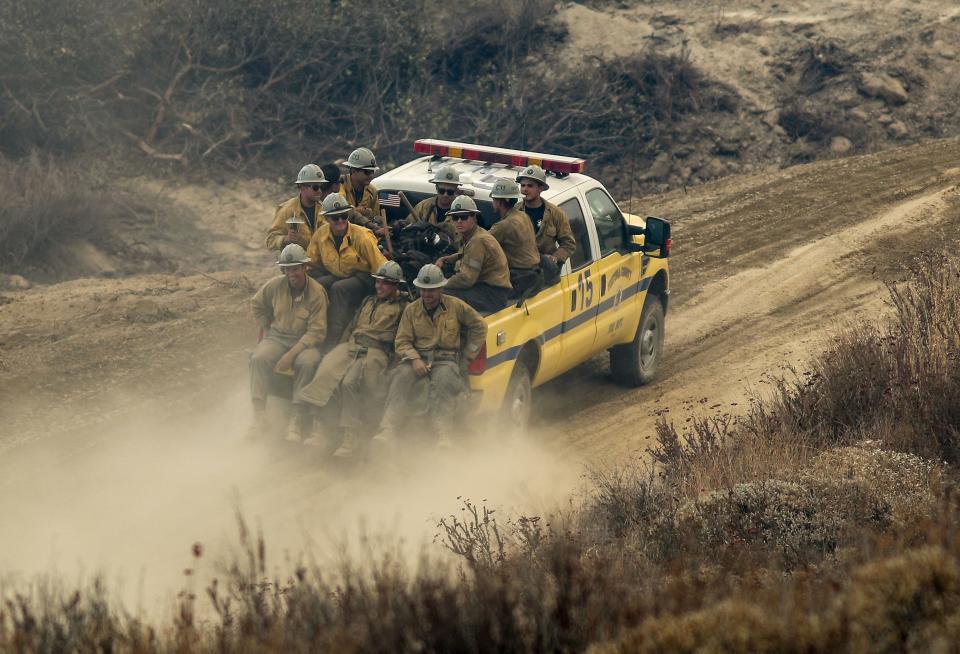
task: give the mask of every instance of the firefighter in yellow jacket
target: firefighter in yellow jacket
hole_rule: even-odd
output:
[[[341,195],[331,194],[322,201],[322,213],[326,223],[317,230],[311,239],[307,252],[310,259],[310,275],[323,285],[330,297],[330,306],[328,314],[328,344],[334,344],[338,342],[348,322],[359,306],[364,297],[374,291],[374,282],[371,273],[376,272],[386,260],[379,249],[376,238],[370,231],[349,222],[348,217],[353,210]]]
[[[306,164],[300,171],[295,183],[298,189],[298,195],[279,205],[275,213],[272,223],[265,240],[268,249],[279,251],[288,244],[295,243],[306,249],[314,231],[323,221],[322,216],[317,216],[317,206],[324,196],[324,186],[331,184],[325,179],[322,169],[317,164]]]
[[[333,454],[337,457],[350,457],[362,446],[365,429],[376,425],[379,415],[370,407],[381,407],[386,393],[386,369],[391,359],[398,323],[407,304],[406,294],[400,294],[400,285],[403,280],[402,268],[396,262],[386,261],[373,276],[375,280],[375,294],[366,297],[339,344],[324,357],[312,382],[303,388],[300,394],[301,400],[317,407],[325,407],[336,394],[339,398],[339,421],[341,444]],[[307,443],[320,445],[324,436],[315,415],[315,433]],[[363,417],[374,418],[373,426]]]
[[[428,223],[438,227],[452,237],[456,234],[455,227],[447,217],[448,213],[461,186],[459,179],[459,175],[453,166],[442,166],[435,171],[433,177],[429,182],[435,184],[437,194],[433,197],[424,199],[413,207],[413,212],[406,217],[405,224],[410,225],[420,222]]]
[[[293,371],[293,399],[294,413],[290,418],[287,439],[300,440],[309,429],[310,413],[298,398],[301,388],[312,380],[321,358],[318,348],[326,337],[327,296],[325,289],[306,274],[307,255],[299,244],[288,244],[281,253],[278,262],[283,274],[270,280],[257,292],[252,301],[253,314],[265,335],[250,356],[251,394],[254,414],[251,435],[260,435],[266,429],[265,412],[267,397],[276,380],[275,374]]]
[[[495,313],[506,306],[512,289],[507,259],[500,245],[488,231],[478,225],[480,213],[474,200],[467,196],[460,196],[454,201],[448,214],[454,223],[463,245],[456,254],[440,257],[436,263],[442,268],[448,262],[456,262],[454,273],[445,286],[445,293],[462,299],[478,311],[485,314]]]
[[[537,293],[544,285],[542,273],[540,269],[540,255],[536,240],[536,235],[529,219],[516,205],[521,196],[518,184],[514,180],[501,178],[494,183],[490,195],[494,210],[501,219],[490,228],[490,233],[500,244],[508,261],[512,286],[515,294],[528,297]]]
[[[576,244],[568,218],[559,207],[541,198],[542,191],[549,189],[545,171],[539,166],[533,165],[527,167],[520,172],[516,179],[523,197],[523,202],[518,204],[518,208],[528,216],[535,230],[537,244],[540,254],[540,265],[543,272],[546,285],[557,284],[563,263],[573,255],[576,249]]]
[[[401,316],[393,349],[402,360],[391,376],[385,411],[379,431],[373,440],[375,447],[388,451],[396,446],[398,433],[409,415],[428,415],[435,431],[437,448],[451,447],[457,396],[467,390],[466,367],[479,353],[486,339],[487,327],[479,313],[460,299],[442,294],[446,281],[440,268],[433,264],[426,264],[420,271],[414,283],[420,290],[420,298],[407,306]]]
[[[341,185],[340,193],[355,210],[350,217],[350,221],[374,231],[381,229],[379,196],[376,188],[370,182],[378,169],[376,159],[372,151],[366,148],[358,148],[352,152],[344,163],[348,170]]]

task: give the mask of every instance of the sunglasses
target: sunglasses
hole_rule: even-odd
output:
[[[321,185],[319,184],[308,185],[309,189],[310,188],[315,192],[319,192],[321,189]]]
[[[330,215],[332,216],[327,216],[327,220],[331,222],[348,221],[348,215]]]
[[[457,214],[450,216],[452,220],[458,222],[465,221],[474,217],[473,214]]]
[[[452,196],[456,195],[457,191],[456,189],[442,189],[438,188],[437,190],[437,194],[440,195],[445,195]]]

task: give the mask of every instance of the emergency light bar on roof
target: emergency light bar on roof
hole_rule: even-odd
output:
[[[497,163],[520,167],[537,165],[550,172],[565,174],[584,172],[586,163],[584,159],[507,149],[431,139],[420,139],[415,142],[414,151],[421,154],[459,158],[474,161],[482,161],[490,163]]]

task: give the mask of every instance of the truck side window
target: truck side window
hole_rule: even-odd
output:
[[[592,260],[589,237],[580,203],[575,197],[562,203],[558,206],[566,215],[569,220],[572,232],[577,243],[576,250],[570,258],[571,270],[575,270]]]
[[[605,256],[615,251],[624,249],[628,241],[626,224],[622,214],[615,203],[603,189],[596,188],[586,192],[586,200],[593,216],[601,250],[601,256]]]

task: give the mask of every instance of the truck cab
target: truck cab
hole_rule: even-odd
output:
[[[488,193],[499,178],[514,178],[525,166],[538,164],[548,172],[549,187],[540,197],[560,207],[569,219],[577,249],[562,268],[559,283],[545,288],[518,307],[512,304],[487,318],[488,334],[484,349],[470,367],[471,389],[482,412],[497,412],[512,426],[524,428],[530,412],[532,390],[607,349],[613,377],[626,385],[641,385],[652,381],[662,351],[665,319],[669,295],[668,257],[671,243],[669,223],[659,218],[642,218],[624,213],[600,182],[584,173],[585,163],[582,159],[452,142],[427,139],[415,143],[415,152],[425,155],[374,179],[389,221],[402,219],[408,212],[398,198],[400,191],[413,204],[436,193],[429,180],[438,166],[453,166],[461,176],[462,192],[473,197],[481,211],[484,228],[496,221]]]

